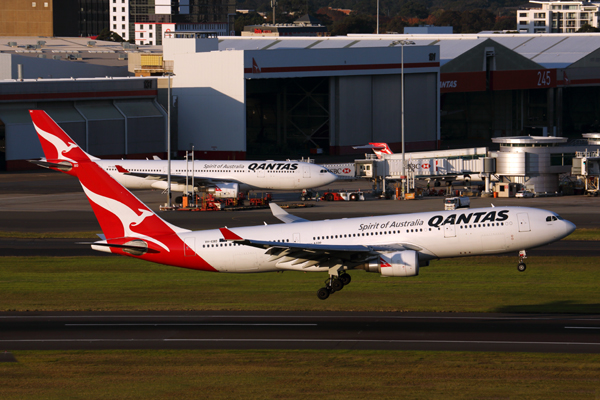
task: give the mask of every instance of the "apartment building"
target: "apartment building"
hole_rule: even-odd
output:
[[[517,28],[520,32],[527,33],[570,33],[578,31],[583,26],[588,24],[594,27],[599,27],[598,14],[600,6],[600,2],[582,1],[546,1],[530,0],[530,3],[541,5],[539,8],[524,9],[517,11]]]

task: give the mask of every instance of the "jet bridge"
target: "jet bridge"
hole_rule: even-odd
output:
[[[402,154],[383,155],[380,159],[374,154],[366,154],[365,160],[356,160],[354,164],[357,178],[365,178],[382,183],[384,188],[387,180],[395,181],[408,179],[410,189],[414,189],[416,180],[421,179],[445,181],[449,184],[455,180],[486,180],[486,191],[489,191],[489,178],[495,171],[495,159],[487,157],[488,150],[485,146],[477,148],[471,148],[405,153],[405,167],[403,169]]]
[[[600,192],[600,148],[595,151],[577,151],[573,159],[573,163],[571,171],[572,174],[583,181],[585,193],[598,196]]]

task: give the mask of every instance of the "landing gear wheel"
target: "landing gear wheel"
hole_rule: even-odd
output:
[[[351,277],[349,274],[345,273],[341,275],[340,274],[339,278],[342,282],[344,285],[344,286],[348,285],[351,281]]]
[[[333,290],[335,291],[339,291],[343,289],[344,285],[343,281],[341,279],[337,278],[335,280],[334,278],[331,284]]]
[[[319,299],[324,300],[328,298],[330,294],[329,290],[327,288],[323,287],[318,290],[317,295]]]
[[[518,269],[520,272],[524,272],[526,269],[526,264],[524,263],[519,263],[518,265]]]

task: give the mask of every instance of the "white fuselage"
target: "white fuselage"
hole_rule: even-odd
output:
[[[565,237],[575,229],[575,225],[546,210],[520,207],[494,207],[488,208],[365,217],[348,219],[313,221],[249,227],[231,228],[232,232],[245,239],[331,245],[362,245],[366,246],[399,244],[416,250],[421,262],[439,258],[495,254],[532,248],[544,245]],[[294,260],[282,260],[270,261],[271,257],[261,249],[225,241],[219,229],[178,234],[186,244],[215,269],[222,272],[262,272],[283,270],[326,271],[324,267],[314,266],[303,268],[303,264],[294,264]]]
[[[218,161],[196,160],[192,163],[184,160],[171,160],[171,174],[180,178],[177,183],[172,179],[171,191],[191,191],[192,185],[192,176],[194,176],[196,186],[204,186],[221,182],[237,182],[240,186],[240,190],[245,191],[253,189],[282,190],[296,190],[313,188],[327,185],[336,180],[337,176],[321,166],[309,163],[296,161]],[[124,186],[130,189],[159,189],[163,190],[167,188],[167,160],[97,160],[96,163]],[[145,177],[118,172],[117,165],[134,174],[149,174]],[[181,177],[189,176],[187,188]]]

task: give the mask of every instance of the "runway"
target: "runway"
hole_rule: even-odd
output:
[[[459,314],[397,313],[363,313],[215,312],[123,313],[0,313],[0,347],[6,350],[109,349],[324,349],[487,351],[586,353],[600,353],[600,315]]]

